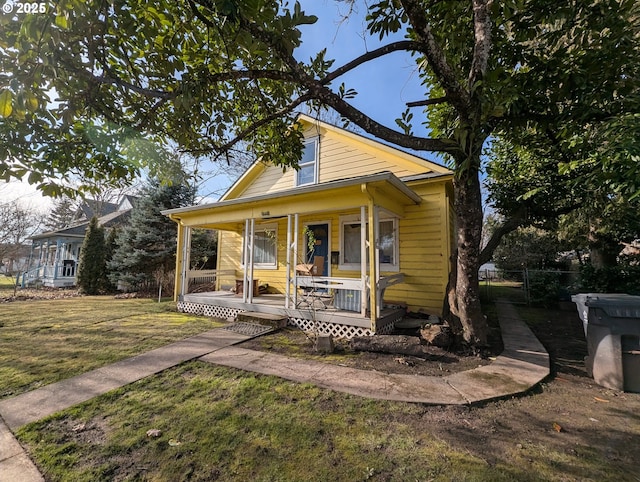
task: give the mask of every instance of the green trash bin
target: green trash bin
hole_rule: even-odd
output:
[[[640,393],[640,296],[617,294],[587,293],[572,296],[572,301],[576,304],[583,326],[587,342],[588,354],[585,360],[587,370],[597,383],[608,388]]]

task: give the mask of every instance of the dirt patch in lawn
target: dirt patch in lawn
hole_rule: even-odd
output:
[[[433,346],[425,347],[426,355],[421,357],[407,355],[357,351],[352,350],[347,340],[335,339],[335,353],[327,354],[319,353],[315,348],[313,334],[307,334],[295,327],[288,327],[277,332],[249,340],[238,346],[244,348],[280,354],[287,356],[313,359],[327,363],[366,370],[374,370],[385,373],[422,375],[429,376],[445,376],[458,372],[473,369],[490,363],[502,350],[502,343],[496,319],[491,319],[489,347],[480,354],[472,354],[468,352],[454,352]],[[418,336],[418,329],[404,329],[394,333],[411,336]]]
[[[555,308],[547,309],[518,306],[518,311],[551,356],[551,377],[524,395],[473,406],[424,406],[419,415],[398,411],[388,415],[387,423],[420,427],[451,445],[485,461],[490,466],[509,465],[506,471],[518,480],[596,480],[611,477],[611,467],[615,466],[617,473],[612,477],[622,480],[638,480],[633,468],[636,463],[632,454],[640,452],[640,394],[626,393],[598,386],[587,374],[584,363],[587,350],[582,324],[572,303],[566,303]],[[490,363],[493,357],[466,356],[434,349],[434,357],[425,360],[412,357],[370,353],[351,353],[347,347],[333,355],[319,355],[314,352],[312,342],[300,332],[290,329],[273,335],[252,340],[243,346],[295,356],[311,357],[353,367],[395,373],[443,376]],[[494,308],[490,305],[486,308],[492,327],[492,345],[495,350],[499,345],[495,338],[497,325]],[[526,474],[526,468],[544,473],[539,477]]]

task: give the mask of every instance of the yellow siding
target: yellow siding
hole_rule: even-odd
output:
[[[291,189],[294,185],[294,169],[289,169],[283,173],[283,168],[275,166],[267,166],[264,171],[239,197],[247,197],[259,195]]]
[[[441,314],[443,298],[448,276],[449,234],[450,223],[448,218],[450,211],[442,208],[450,202],[445,195],[443,183],[431,183],[411,186],[413,190],[423,197],[423,201],[420,205],[407,206],[405,213],[405,217],[399,220],[399,249],[400,271],[405,275],[405,282],[387,289],[385,295],[386,301],[402,301],[407,303],[411,311],[422,309],[434,314]],[[254,278],[259,280],[260,284],[268,283],[271,292],[284,293],[286,289],[286,240],[287,226],[286,219],[278,220],[278,269],[271,270],[263,269],[254,271]],[[329,251],[340,251],[340,216],[358,214],[358,210],[345,210],[340,212],[322,213],[312,216],[300,217],[299,258],[291,263],[297,264],[303,261],[304,246],[303,227],[306,223],[328,222],[330,226],[330,242]],[[222,249],[219,269],[236,269],[236,277],[242,277],[242,267],[240,261],[242,250],[242,234],[225,232],[221,237]],[[329,265],[329,275],[335,277],[360,277],[360,271],[340,269],[339,265]],[[230,278],[227,283],[230,287],[234,282]]]
[[[335,133],[327,132],[322,137],[320,148],[320,170],[319,183],[377,173],[385,171],[389,171],[400,177],[422,173],[427,170],[420,165],[392,159],[388,154],[365,145],[357,145],[349,139],[345,139]]]
[[[225,275],[220,277],[219,282],[219,289],[227,290],[235,286],[235,280],[239,275],[241,278],[240,265],[240,261],[242,254],[242,239],[241,234],[228,231],[220,231],[219,243],[218,266],[218,270],[232,270],[236,271],[236,275]]]
[[[448,269],[448,238],[446,234],[447,214],[442,208],[445,199],[443,183],[422,185],[414,185],[410,187],[424,199],[421,205],[406,207],[405,216],[399,223],[400,253],[400,270],[405,276],[405,282],[387,289],[385,295],[386,301],[402,301],[407,303],[410,311],[424,310],[433,314],[441,314],[443,299],[447,281]]]
[[[429,168],[417,161],[413,162],[405,157],[395,156],[373,146],[343,135],[338,131],[331,131],[324,129],[318,129],[311,127],[304,132],[305,138],[319,138],[319,182],[322,183],[388,171],[399,177],[430,172]],[[239,196],[231,196],[241,198],[284,191],[295,187],[295,170],[290,168],[283,172],[283,167],[267,166],[247,188]]]

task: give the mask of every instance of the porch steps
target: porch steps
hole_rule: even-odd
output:
[[[237,322],[227,326],[224,329],[232,332],[250,337],[255,337],[263,335],[267,333],[275,331],[275,329],[271,326],[255,324],[255,323]]]
[[[239,312],[236,318],[236,322],[252,323],[260,325],[272,326],[275,329],[279,329],[285,327],[288,322],[288,317],[283,315],[258,312]]]

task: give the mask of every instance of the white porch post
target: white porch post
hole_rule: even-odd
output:
[[[367,242],[366,237],[366,215],[365,206],[361,206],[360,216],[361,226],[361,258],[360,262],[361,266],[361,313],[363,317],[366,317],[367,301],[367,284],[366,279],[367,275],[366,264]]]
[[[294,308],[298,306],[298,302],[297,295],[298,297],[297,282],[297,271],[295,270],[295,266],[298,262],[298,252],[299,230],[299,214],[295,212],[294,217],[294,232],[293,253],[294,273],[293,277],[294,281],[293,286],[294,291],[293,294]]]
[[[255,219],[251,217],[250,222],[250,245],[251,247],[249,255],[250,256],[249,263],[248,289],[247,298],[249,303],[253,302],[254,270],[254,252],[255,230]]]
[[[380,243],[379,236],[380,238],[379,229],[379,208],[374,205],[373,212],[374,225],[373,228],[374,238],[373,245],[375,256],[375,283],[373,289],[375,289],[376,295],[376,319],[380,317],[383,300],[378,298],[378,288],[380,284]]]
[[[48,278],[49,274],[48,275],[49,268],[48,270],[50,263],[50,244],[51,246],[50,240],[47,240],[46,247],[45,256],[44,261],[45,259],[45,264],[43,276]]]
[[[378,311],[377,288],[379,280],[379,272],[376,260],[377,260],[377,222],[378,216],[376,207],[371,200],[368,207],[368,220],[369,226],[368,230],[369,234],[369,257],[370,261],[369,266],[369,273],[370,287],[369,291],[370,299],[370,307],[371,327],[372,331],[375,331],[376,320]]]
[[[288,309],[290,308],[291,282],[291,262],[292,234],[291,230],[292,226],[292,215],[288,213],[287,218],[287,225],[286,258],[286,289],[285,308]]]
[[[249,257],[249,253],[252,248],[250,245],[250,238],[249,234],[250,224],[250,220],[245,218],[244,241],[244,246],[245,250],[244,255],[243,280],[242,287],[243,285],[243,302],[247,302],[247,283],[248,275]]]
[[[58,278],[59,270],[61,246],[61,242],[58,238],[58,240],[56,240],[56,250],[54,258],[54,263],[53,268],[54,270],[53,274],[53,278],[54,280]]]
[[[191,234],[191,228],[187,226],[184,226],[181,231],[182,231],[181,270],[180,295],[184,296],[187,293],[189,280],[188,274],[190,265],[190,256]]]

